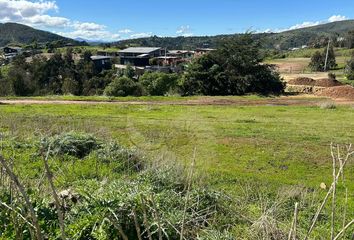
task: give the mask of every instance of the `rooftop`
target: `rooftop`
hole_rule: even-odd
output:
[[[110,56],[91,56],[91,60],[101,60],[112,59],[112,57]]]
[[[119,51],[119,53],[134,53],[147,54],[161,49],[162,48],[152,47],[132,47]]]

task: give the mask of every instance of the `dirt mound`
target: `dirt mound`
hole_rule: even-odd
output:
[[[320,79],[315,81],[315,86],[322,87],[329,87],[342,86],[343,84],[336,80],[330,79],[324,78],[326,79]]]
[[[314,79],[305,77],[300,77],[289,81],[288,84],[293,85],[303,85],[314,86],[316,82]]]
[[[336,99],[341,99],[354,100],[354,87],[347,85],[343,85],[345,86],[339,86],[327,88],[323,90],[318,92],[317,95],[321,96],[328,97]]]

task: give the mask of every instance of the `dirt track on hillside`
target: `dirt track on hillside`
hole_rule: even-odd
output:
[[[289,97],[268,98],[260,99],[235,99],[219,97],[201,97],[197,99],[190,100],[190,99],[185,100],[165,101],[83,101],[77,100],[73,101],[65,100],[35,100],[31,99],[11,100],[0,100],[0,104],[13,105],[43,105],[47,104],[62,105],[98,105],[102,104],[109,105],[183,105],[192,106],[205,105],[226,106],[230,105],[241,106],[284,106],[315,106],[323,102],[333,101],[341,105],[354,105],[354,101],[343,100],[339,99],[333,100],[328,99],[299,96],[291,96]]]

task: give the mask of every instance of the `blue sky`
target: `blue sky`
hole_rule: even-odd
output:
[[[259,31],[279,31],[324,23],[328,22],[354,18],[354,0],[298,0],[294,1],[278,0],[182,0],[175,1],[149,0],[122,1],[118,0],[59,0],[55,1],[47,0],[38,1],[32,0],[0,0],[0,22],[14,22],[23,23],[41,29],[46,30],[70,37],[75,38],[79,37],[92,40],[104,40],[108,41],[153,35],[164,36],[191,36],[225,34],[240,32],[244,32],[248,30]]]

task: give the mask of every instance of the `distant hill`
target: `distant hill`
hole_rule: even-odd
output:
[[[7,23],[1,24],[0,22],[0,48],[9,44],[20,44],[20,45],[33,43],[34,39],[38,43],[45,43],[55,41],[63,41],[64,44],[69,44],[80,45],[80,42],[75,40],[63,37],[59,35],[44,31],[35,29],[25,25],[14,23]]]
[[[322,38],[335,37],[346,37],[347,32],[354,30],[354,20],[345,20],[347,21],[342,21],[330,23],[299,29],[288,31],[270,35],[265,38],[268,47],[275,47],[283,49],[298,47],[310,44],[314,40]]]
[[[320,38],[335,36],[340,36],[345,37],[346,33],[351,30],[354,30],[354,20],[345,20],[347,21],[342,21],[324,24],[316,26],[277,33],[268,33],[254,34],[254,38],[263,40],[264,47],[269,48],[273,48],[286,49],[298,47],[303,45],[307,45],[313,41]],[[196,37],[159,37],[155,36],[147,38],[124,40],[115,43],[113,43],[121,48],[128,46],[145,46],[149,47],[160,46],[166,47],[170,49],[191,49],[203,47],[217,47],[218,43],[221,39],[235,36],[240,34],[234,34],[232,35],[202,36]]]

